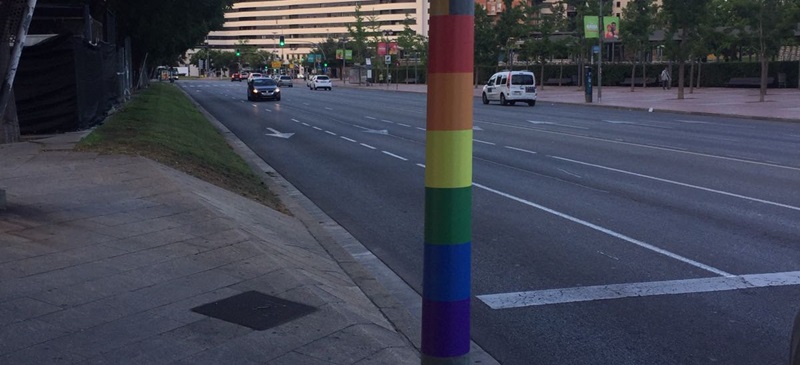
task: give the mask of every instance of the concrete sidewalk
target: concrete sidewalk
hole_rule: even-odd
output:
[[[749,117],[773,120],[800,121],[800,89],[769,89],[764,102],[759,102],[759,89],[745,88],[697,88],[690,94],[687,86],[683,100],[677,100],[678,89],[674,87],[668,90],[657,87],[636,87],[632,93],[629,87],[617,87],[603,86],[601,99],[597,98],[598,90],[596,85],[593,89],[593,102],[587,104],[584,89],[574,86],[540,86],[538,88],[538,103],[555,103],[618,108],[636,110],[668,111],[698,115],[719,115]],[[345,83],[337,80],[334,86],[345,87],[356,87],[365,89],[427,93],[427,86],[423,84],[373,84],[369,86]],[[480,84],[474,91],[474,96],[478,99],[481,95],[482,88]]]
[[[297,194],[265,164],[259,168],[268,175],[294,216],[287,216],[232,193],[146,159],[126,156],[106,156],[70,151],[85,133],[72,133],[46,139],[0,146],[0,186],[8,192],[7,210],[0,212],[0,364],[394,364],[419,364],[418,331],[414,320],[348,253],[329,240],[317,217],[312,216],[289,194]],[[203,305],[225,320],[197,312]],[[238,303],[207,304],[228,298],[238,299]],[[402,334],[396,326],[406,326]]]

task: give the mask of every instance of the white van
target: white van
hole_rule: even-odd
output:
[[[517,101],[521,102],[525,102],[530,106],[534,106],[537,98],[536,91],[536,79],[534,74],[529,71],[502,71],[494,74],[483,88],[482,97],[483,104],[489,104],[490,101],[499,101],[501,105],[514,105]]]

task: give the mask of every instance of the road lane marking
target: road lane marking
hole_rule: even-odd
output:
[[[426,168],[426,165],[419,163],[416,164],[416,165],[422,168]]]
[[[311,127],[317,130],[322,131],[322,128],[316,127],[317,126],[313,126]]]
[[[295,119],[290,119],[293,121],[297,123],[300,123],[300,121]]]
[[[390,156],[404,161],[408,161],[408,159],[403,157],[386,151],[382,151],[382,153],[383,153]]]
[[[391,124],[395,123],[389,120],[382,119],[381,121],[388,123],[393,123]]]
[[[367,148],[374,150],[377,148],[375,147],[373,147],[373,146],[362,143],[359,144]]]
[[[373,120],[376,120],[376,118],[369,116],[365,116],[365,118]]]
[[[551,125],[564,127],[581,129],[588,130],[589,128],[587,127],[575,126],[557,123],[553,122],[539,121],[528,120],[528,122],[537,125]]]
[[[255,104],[250,104],[254,107],[257,107],[257,105]]]
[[[425,128],[417,127],[415,128],[422,131],[426,131],[426,129]]]
[[[325,133],[335,136],[337,135],[337,134],[331,131],[327,131],[326,129]]]
[[[411,126],[407,124],[397,122],[399,123],[396,124],[404,127],[408,127],[410,128]]]
[[[496,145],[495,143],[484,141],[476,139],[473,139],[474,142],[490,145]]]
[[[677,122],[691,124],[713,124],[715,123],[701,121],[687,120],[674,120]],[[714,105],[719,105],[717,104],[711,104]]]
[[[272,112],[272,110],[265,108],[264,110],[268,112]]]
[[[621,140],[608,139],[557,131],[535,128],[522,127],[500,123],[490,122],[484,122],[484,123],[516,129],[532,130],[544,133],[568,136],[578,138],[598,141],[632,146],[679,153],[738,162],[778,168],[796,171],[800,171],[800,167],[796,167],[758,161],[729,157],[689,151],[678,147],[650,145],[628,142]]]
[[[646,282],[615,284],[518,292],[481,295],[476,297],[493,309],[504,309],[557,304],[640,297],[702,293],[782,286],[800,285],[800,271],[788,272],[743,275],[735,276]]]
[[[780,207],[798,211],[800,211],[800,207],[780,203],[762,199],[750,197],[742,195],[714,189],[704,187],[675,181],[651,176],[628,171],[589,163],[570,159],[556,156],[549,156],[555,159],[598,168],[639,177],[658,181],[681,186],[705,191],[728,196]]]
[[[307,123],[303,122],[302,121],[302,125],[309,127],[311,127],[311,125]]]
[[[355,143],[357,143],[357,141],[349,138],[348,137],[340,136],[340,138],[341,138],[348,141]]]
[[[334,109],[327,107],[326,107],[323,109],[330,110],[332,111]]]
[[[514,147],[510,146],[504,146],[505,148],[517,151],[533,154],[537,154],[537,152],[524,149]]]
[[[611,230],[566,214],[509,194],[482,185],[477,183],[473,183],[474,186],[529,206],[538,209],[592,229],[611,236],[633,244],[645,249],[655,252],[674,259],[721,276],[729,277],[733,275],[724,271],[685,257],[679,255],[658,247]]]
[[[567,170],[561,169],[559,168],[558,170],[569,175],[579,178],[583,178],[580,175],[566,171]]]
[[[624,124],[637,125],[637,123],[625,121],[607,120],[603,120],[603,122],[614,124]]]

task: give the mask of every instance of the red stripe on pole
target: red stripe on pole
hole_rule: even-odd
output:
[[[435,16],[430,18],[429,73],[448,73],[473,72],[474,36],[474,17],[467,15],[446,15],[444,16]]]

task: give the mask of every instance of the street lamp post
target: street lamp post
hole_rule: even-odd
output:
[[[342,63],[341,78],[343,83],[346,83],[345,73],[346,63],[346,47],[347,39],[341,37],[341,41],[343,45],[342,54]]]
[[[598,80],[597,87],[598,92],[597,94],[598,102],[600,101],[602,94],[602,74],[603,52],[604,31],[603,16],[603,10],[604,0],[599,0],[598,31],[599,46],[598,59],[598,69],[597,76]]]

